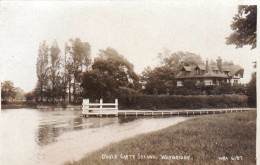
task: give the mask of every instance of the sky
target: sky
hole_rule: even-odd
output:
[[[39,43],[45,40],[49,45],[56,39],[61,50],[64,50],[64,44],[70,38],[74,38],[79,37],[82,41],[87,42],[91,45],[91,54],[92,58],[97,56],[99,49],[114,48],[135,66],[135,71],[140,74],[146,66],[154,67],[158,65],[159,61],[157,57],[158,53],[167,49],[173,52],[182,51],[186,51],[201,55],[203,60],[209,59],[216,60],[219,55],[225,61],[232,61],[245,69],[244,76],[241,82],[246,83],[250,81],[251,73],[254,71],[252,62],[256,60],[256,55],[259,54],[259,48],[251,50],[249,46],[237,49],[232,45],[225,45],[226,38],[232,33],[230,26],[233,17],[237,12],[237,7],[241,1],[199,1],[193,2],[186,0],[183,1],[166,1],[162,2],[156,1],[151,2],[145,1],[130,1],[126,2],[120,1],[98,1],[94,2],[80,1],[75,2],[69,1],[21,1],[23,2],[0,1],[0,8],[0,74],[1,82],[8,80],[13,81],[16,87],[20,87],[26,92],[32,91],[37,82],[36,69],[36,62]]]

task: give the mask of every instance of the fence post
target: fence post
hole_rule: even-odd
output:
[[[83,99],[82,106],[82,111],[83,115],[85,111],[85,107],[84,102],[85,104],[85,99]]]
[[[118,99],[115,99],[115,104],[116,112],[116,116],[118,116]]]
[[[101,111],[103,107],[103,99],[101,97],[100,102],[100,109],[99,112],[101,116]]]
[[[115,106],[118,111],[118,99],[115,99]]]
[[[86,102],[87,106],[86,104],[87,113],[89,113],[89,99],[87,99]]]

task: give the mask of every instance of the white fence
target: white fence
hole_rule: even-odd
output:
[[[106,115],[111,115],[109,114],[116,115],[117,117],[118,113],[118,99],[115,99],[115,103],[103,103],[103,99],[100,99],[100,103],[91,103],[90,104],[89,99],[83,99],[82,108],[82,114],[87,116],[90,115],[101,115],[99,116]]]

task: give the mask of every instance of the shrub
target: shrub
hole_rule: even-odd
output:
[[[136,94],[135,99],[127,100],[128,101],[123,100],[119,100],[121,104],[126,103],[128,103],[124,105],[120,106],[124,108],[126,107],[129,109],[190,109],[211,108],[224,108],[243,107],[247,107],[247,96],[243,95],[236,95],[232,94],[234,95],[191,95],[187,96],[179,95],[137,95]]]
[[[62,108],[66,108],[67,107],[67,103],[63,101],[61,103]]]

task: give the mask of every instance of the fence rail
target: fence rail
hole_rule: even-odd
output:
[[[86,116],[91,115],[97,115],[102,116],[102,114],[111,114],[117,116],[118,114],[118,99],[115,99],[115,103],[103,103],[103,99],[100,99],[100,103],[91,103],[90,104],[89,99],[83,99],[82,108],[82,114]],[[108,106],[110,107],[107,107]]]

